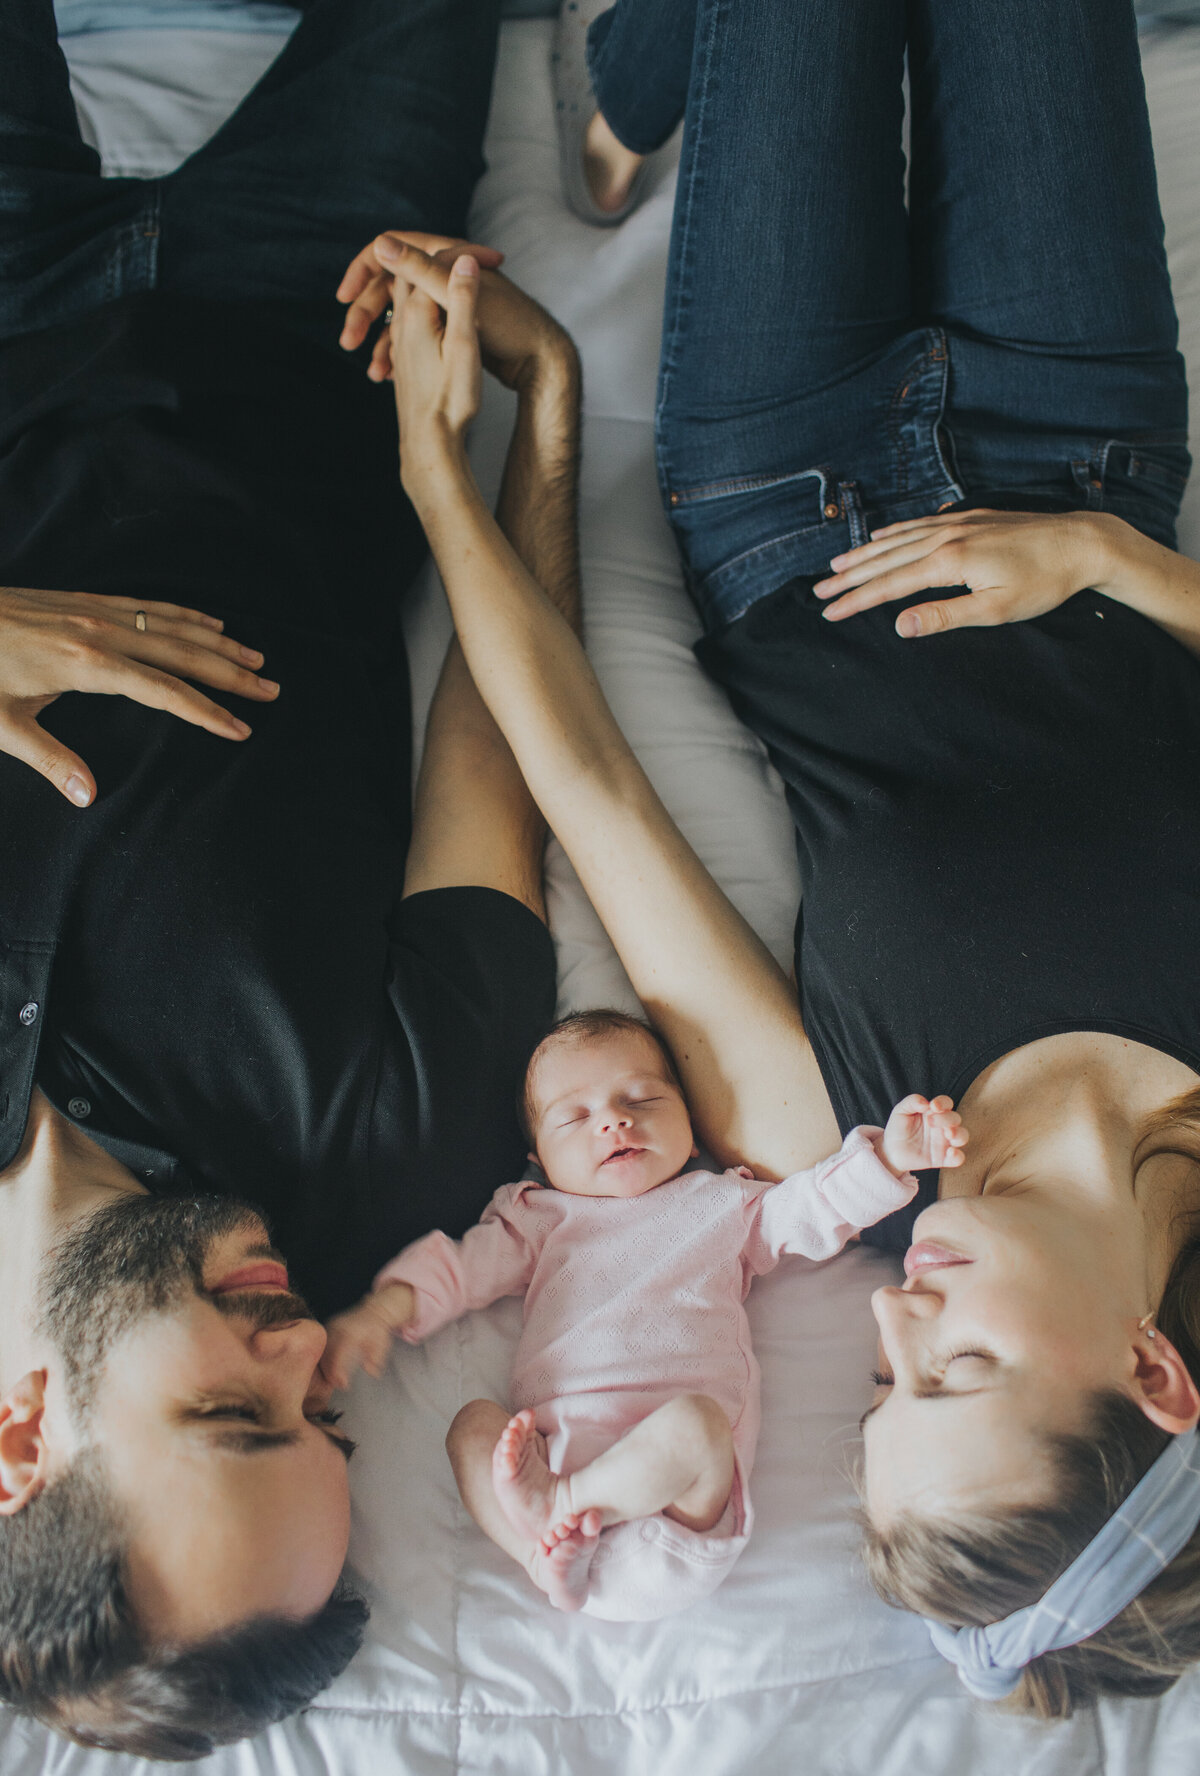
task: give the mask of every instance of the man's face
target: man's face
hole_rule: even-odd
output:
[[[303,1618],[321,1608],[339,1577],[349,1537],[349,1503],[344,1440],[318,1419],[328,1400],[316,1372],[326,1336],[302,1300],[287,1289],[286,1270],[255,1213],[226,1199],[158,1200],[130,1196],[91,1215],[52,1254],[41,1283],[42,1325],[62,1358],[72,1418],[80,1441],[97,1449],[128,1534],[127,1584],[139,1625],[154,1644],[185,1645],[263,1614]]]

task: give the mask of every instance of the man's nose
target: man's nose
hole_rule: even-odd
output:
[[[326,1331],[315,1319],[304,1318],[254,1330],[251,1336],[251,1346],[258,1360],[295,1369],[307,1383],[321,1358],[327,1339]]]

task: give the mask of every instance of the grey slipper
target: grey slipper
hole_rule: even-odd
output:
[[[596,203],[589,188],[584,165],[585,134],[597,107],[587,66],[586,39],[589,26],[611,4],[611,0],[564,0],[556,24],[552,63],[561,173],[564,194],[571,210],[584,221],[594,226],[611,227],[621,222],[637,206],[643,194],[649,169],[647,161],[637,172],[625,203],[616,211],[606,211]]]

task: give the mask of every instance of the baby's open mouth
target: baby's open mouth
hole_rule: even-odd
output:
[[[607,1165],[631,1157],[637,1156],[644,1152],[644,1148],[633,1146],[625,1146],[615,1150],[606,1157],[602,1164]]]

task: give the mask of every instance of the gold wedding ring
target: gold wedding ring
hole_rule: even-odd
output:
[[[143,610],[139,610],[135,612],[134,623],[136,631],[144,634],[147,630],[147,613]]]

